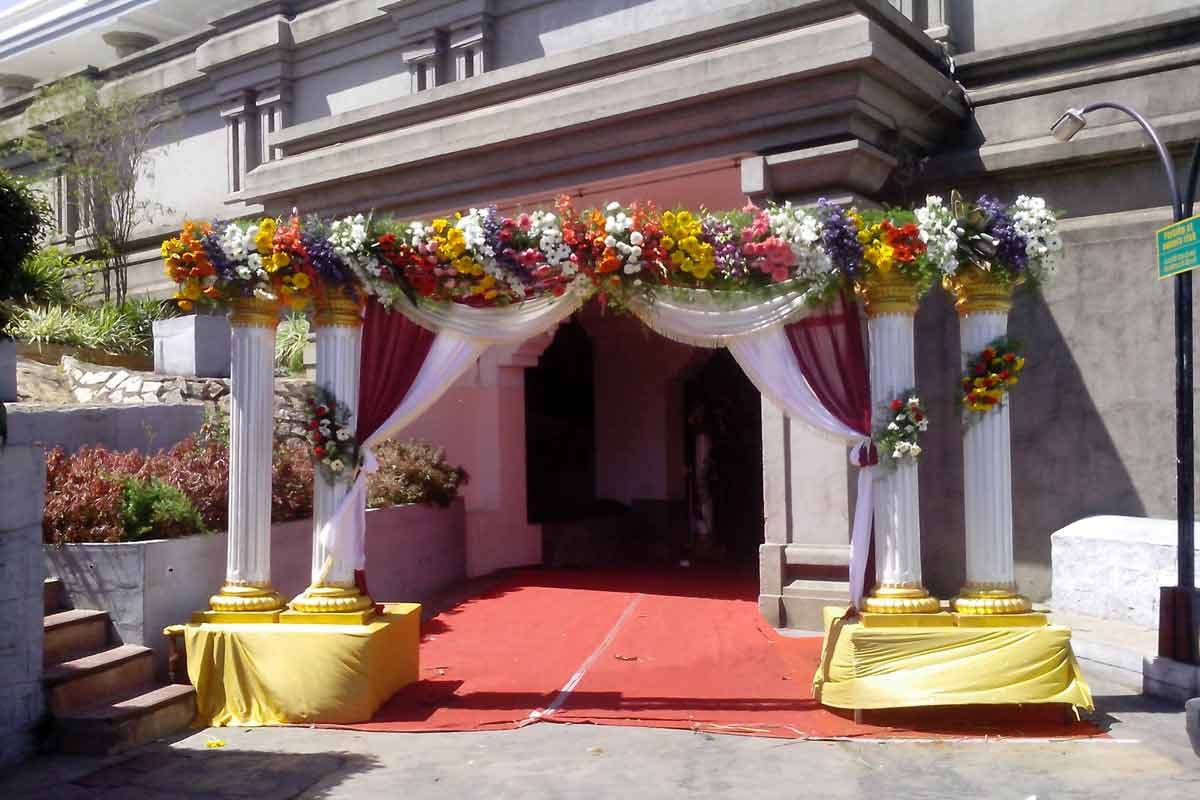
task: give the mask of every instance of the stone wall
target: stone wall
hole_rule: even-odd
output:
[[[40,447],[10,445],[0,449],[0,769],[23,759],[32,749],[32,730],[43,714],[42,686],[43,614],[42,516],[43,512],[44,458]]]
[[[204,413],[228,412],[230,385],[229,378],[193,378],[162,375],[89,364],[64,356],[62,367],[70,390],[78,402],[101,404],[160,404],[203,403]],[[276,378],[275,386],[277,432],[298,433],[306,416],[305,401],[312,382],[304,379]]]

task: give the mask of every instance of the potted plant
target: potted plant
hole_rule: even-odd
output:
[[[17,400],[15,345],[6,333],[13,311],[25,303],[31,291],[29,277],[23,268],[24,261],[36,251],[40,240],[49,228],[50,210],[44,198],[19,178],[0,170],[0,402],[11,402]]]

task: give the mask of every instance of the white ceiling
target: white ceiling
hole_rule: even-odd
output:
[[[246,6],[246,0],[27,0],[0,12],[0,73],[26,75],[39,82],[75,72],[86,66],[107,67],[118,60],[113,48],[103,42],[102,35],[109,31],[125,31],[143,33],[164,41],[198,31],[209,21],[235,8]]]

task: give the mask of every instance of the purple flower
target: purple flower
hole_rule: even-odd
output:
[[[231,283],[238,280],[236,271],[239,264],[228,259],[221,246],[220,237],[216,232],[218,226],[214,224],[212,231],[204,235],[201,239],[201,244],[205,251],[217,274],[220,283]]]
[[[737,233],[729,222],[712,216],[705,216],[702,222],[701,239],[713,247],[717,271],[725,278],[745,278],[749,271],[748,264],[739,244]]]
[[[977,205],[987,216],[985,230],[995,241],[995,259],[1015,272],[1023,270],[1028,262],[1026,252],[1027,240],[1018,230],[1006,207],[998,200],[985,195],[978,198]]]
[[[837,270],[849,277],[854,277],[858,272],[862,261],[863,249],[858,239],[857,225],[844,208],[830,203],[822,197],[818,202],[818,215],[823,225],[821,237],[824,248]]]
[[[306,233],[302,234],[301,241],[308,254],[310,262],[320,277],[329,284],[341,286],[349,286],[353,284],[353,277],[351,271],[329,241],[323,236]]]

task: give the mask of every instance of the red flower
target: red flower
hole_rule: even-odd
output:
[[[324,447],[318,446],[314,448],[314,453],[318,458],[322,458],[325,456],[325,452]]]
[[[1010,377],[1010,373],[1006,370],[999,372],[999,378],[1002,380],[1006,380]]]
[[[310,429],[315,430],[319,427],[319,422],[315,419],[310,421],[309,426]]]
[[[1007,362],[1012,362],[1016,359],[1015,353],[1009,352],[1004,354],[1003,359]]]
[[[995,351],[990,347],[983,350],[981,354],[981,358],[985,361],[991,361],[995,356]]]
[[[317,408],[315,412],[317,416],[324,416],[328,415],[329,411],[328,406],[322,405]]]
[[[981,376],[986,373],[986,368],[984,364],[980,363],[975,366],[974,371],[976,375]]]
[[[895,412],[899,412],[903,408],[903,404],[901,400],[896,399],[891,402],[890,407],[891,411]]]
[[[923,414],[919,411],[913,411],[913,421],[919,422],[923,420]]]

